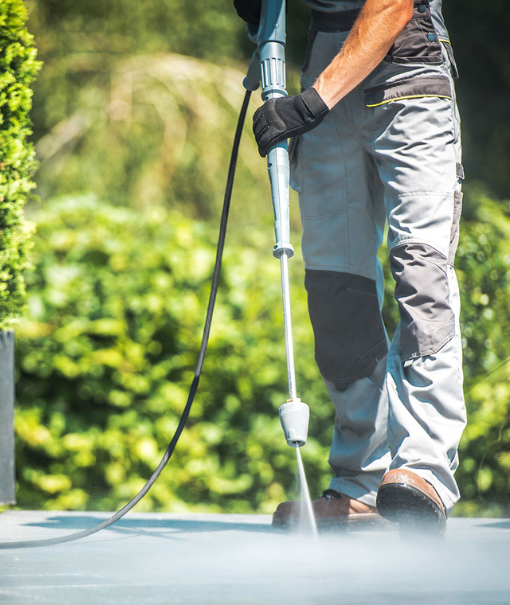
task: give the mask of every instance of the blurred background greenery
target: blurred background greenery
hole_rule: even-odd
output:
[[[28,275],[28,312],[17,328],[17,449],[18,503],[20,507],[78,510],[114,510],[137,492],[158,462],[174,430],[191,381],[202,330],[213,263],[216,234],[232,138],[243,95],[242,80],[253,48],[229,0],[195,3],[184,0],[110,0],[39,0],[29,2],[29,31],[34,34],[43,67],[34,87],[33,136],[40,167],[35,177],[40,202],[27,205],[27,216],[38,225],[31,258],[35,270]],[[248,124],[241,149],[219,298],[202,381],[192,415],[168,469],[139,506],[140,510],[270,512],[282,498],[296,496],[294,453],[284,442],[276,411],[286,398],[286,373],[278,262],[272,258],[273,219],[265,161],[259,158]],[[457,265],[463,299],[464,365],[469,421],[461,446],[458,476],[463,498],[454,513],[493,516],[509,514],[510,474],[510,230],[509,111],[510,50],[506,41],[510,18],[501,1],[448,0],[444,9],[461,75],[457,88],[465,141],[466,195]],[[306,312],[297,205],[293,197],[291,213],[296,257],[290,262],[299,396],[311,406],[310,440],[303,452],[312,495],[319,494],[329,481],[327,459],[333,412],[313,359],[313,339]],[[289,90],[296,93],[306,41],[307,9],[293,0],[289,12]],[[395,324],[396,312],[390,277],[384,314],[391,331]],[[252,110],[260,103],[255,93]]]

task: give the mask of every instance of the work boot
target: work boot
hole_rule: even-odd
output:
[[[316,523],[318,529],[338,529],[357,524],[364,525],[368,522],[385,522],[374,507],[372,507],[332,489],[326,489],[318,499],[312,501],[312,506]],[[304,502],[299,501],[288,501],[280,503],[273,515],[272,525],[276,528],[290,529],[299,527],[301,520],[305,518]]]
[[[447,518],[445,506],[434,487],[416,473],[407,469],[396,469],[388,472],[384,475],[377,494],[377,509],[386,520],[399,523],[402,533],[408,533],[423,532],[441,534],[445,532]]]

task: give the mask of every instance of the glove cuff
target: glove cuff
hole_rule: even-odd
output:
[[[313,118],[323,117],[327,113],[329,112],[329,108],[318,93],[315,88],[311,87],[304,90],[301,94],[302,99]]]

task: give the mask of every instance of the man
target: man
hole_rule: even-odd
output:
[[[428,527],[443,531],[447,517],[460,495],[453,475],[458,464],[457,448],[466,421],[462,382],[458,287],[453,267],[461,205],[461,178],[460,125],[454,95],[455,65],[441,11],[441,0],[302,0],[313,9],[308,51],[302,73],[302,94],[268,101],[254,115],[254,130],[261,155],[265,156],[272,144],[291,136],[291,184],[299,193],[309,309],[316,342],[316,359],[336,410],[333,441],[329,461],[334,474],[330,487],[313,505],[318,524],[324,526],[374,518],[375,513],[402,524],[424,521]],[[400,316],[399,325],[390,345],[382,322],[383,274],[376,256],[388,221],[387,241]],[[299,513],[298,503],[284,502],[276,510],[272,523],[283,527],[291,525]],[[249,21],[257,18],[257,0],[234,1],[239,14]]]

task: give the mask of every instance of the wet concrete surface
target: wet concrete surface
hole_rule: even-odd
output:
[[[170,604],[321,604],[328,603],[384,605],[388,604],[469,604],[510,603],[510,519],[450,519],[445,539],[403,540],[393,528],[322,534],[317,540],[308,535],[290,534],[271,528],[269,516],[254,515],[144,514],[132,513],[110,528],[79,541],[56,546],[0,551],[0,603],[11,604]],[[105,519],[107,514],[91,513],[9,511],[0,515],[0,541],[49,538],[82,530]]]

